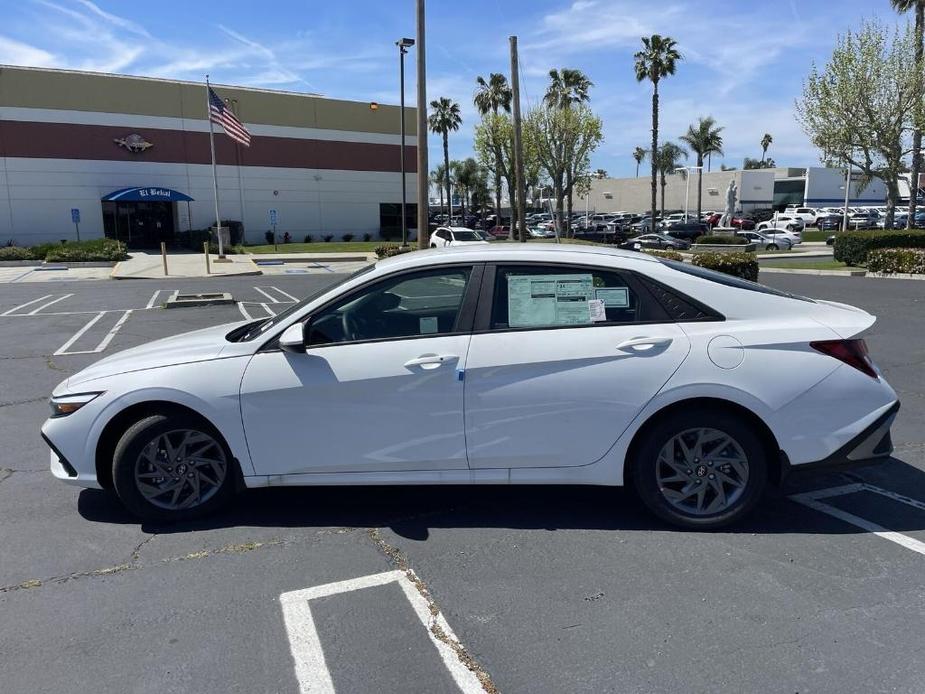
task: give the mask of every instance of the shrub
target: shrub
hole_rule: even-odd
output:
[[[751,281],[757,281],[759,265],[754,254],[746,253],[701,253],[693,256],[692,264]]]
[[[45,255],[45,260],[49,262],[113,261],[119,261],[124,260],[128,257],[126,253],[124,244],[114,239],[105,238],[79,242],[70,242],[66,244],[53,246]]]
[[[410,246],[403,247],[396,244],[383,244],[376,247],[374,251],[377,257],[381,259],[390,257],[409,252],[410,252],[414,249]]]
[[[833,252],[834,260],[844,262],[848,265],[859,266],[866,265],[869,252],[875,249],[884,248],[925,248],[925,232],[898,230],[886,230],[882,231],[866,231],[844,232],[836,234]]]
[[[679,252],[672,250],[642,249],[644,253],[657,257],[680,262],[683,261],[683,257]]]
[[[306,234],[303,239],[304,244],[305,243],[311,243],[313,242],[313,238],[312,234]]]
[[[14,246],[7,246],[3,247],[0,247],[0,260],[39,260],[33,249]]]
[[[335,235],[331,234],[327,234],[322,236],[323,240],[323,241],[327,243],[332,241]]]
[[[228,245],[223,248],[225,255],[231,255],[244,254],[247,252],[244,246],[240,245]],[[209,253],[217,255],[219,251],[217,242],[213,241],[209,241]]]
[[[703,235],[696,238],[696,243],[701,244],[734,245],[747,245],[747,240],[745,237],[736,235]]]
[[[867,269],[872,272],[891,273],[925,274],[925,249],[903,248],[890,248],[870,251],[867,256]]]
[[[349,242],[353,240],[354,236],[355,235],[351,233],[347,233],[342,235],[342,241],[347,242]]]
[[[363,241],[365,242],[369,242],[372,240],[372,236],[369,232],[363,234]]]

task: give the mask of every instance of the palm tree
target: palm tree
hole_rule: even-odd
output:
[[[462,123],[459,104],[446,97],[441,97],[430,102],[432,112],[428,119],[428,125],[431,131],[442,135],[445,172],[445,184],[449,217],[452,218],[452,202],[450,178],[450,169],[448,149],[448,135],[450,131],[457,131]]]
[[[599,168],[594,171],[593,175],[598,179],[603,179],[608,177],[608,172],[603,169]]]
[[[430,181],[438,190],[440,198],[440,207],[441,213],[445,212],[444,203],[445,168],[443,164],[439,164],[430,174]]]
[[[458,190],[461,191],[462,207],[462,216],[464,220],[466,216],[466,210],[469,199],[470,193],[477,188],[480,171],[477,163],[474,158],[470,157],[462,161],[453,161],[451,165]]]
[[[702,204],[702,169],[705,157],[714,153],[722,155],[722,149],[723,141],[721,135],[722,127],[717,127],[714,119],[709,116],[705,118],[700,116],[696,129],[692,124],[688,129],[687,133],[679,138],[697,155],[698,177],[697,204],[697,217],[699,220]]]
[[[925,68],[923,61],[923,53],[925,53],[925,0],[891,0],[892,7],[900,14],[915,9],[915,49],[914,58],[916,67],[914,124],[912,150],[912,164],[910,176],[910,189],[909,212],[906,227],[911,229],[914,225],[917,203],[919,173],[922,167],[921,149],[922,145],[923,112],[922,103],[925,96],[925,87],[923,87],[923,72]]]
[[[766,154],[767,150],[772,143],[773,139],[769,133],[765,133],[760,142],[762,150],[762,155],[761,162],[764,163],[765,162]]]
[[[637,146],[634,150],[632,155],[636,163],[636,176],[638,179],[639,173],[639,169],[640,165],[645,158],[648,154],[648,150],[644,148]]]
[[[544,97],[546,104],[551,107],[568,108],[573,104],[587,102],[589,98],[589,91],[593,84],[583,72],[576,69],[564,68],[560,70],[554,69],[549,70],[550,83]]]
[[[657,154],[653,159],[658,172],[660,176],[661,192],[661,213],[664,218],[665,206],[665,190],[667,183],[667,175],[673,174],[680,165],[682,157],[686,159],[688,155],[687,151],[682,147],[672,142],[666,142],[658,149]],[[652,218],[653,231],[654,225],[655,215],[653,214]]]
[[[476,79],[477,89],[473,98],[474,104],[482,117],[490,112],[497,117],[500,109],[509,113],[511,109],[512,93],[506,77],[500,73],[491,73],[487,81],[479,75]],[[497,146],[494,151],[495,163],[495,189],[496,225],[502,225],[501,208],[501,183],[503,163],[501,147]]]
[[[676,65],[682,58],[676,47],[676,41],[669,37],[663,37],[654,33],[651,37],[642,37],[643,49],[634,55],[634,65],[637,82],[648,80],[653,84],[652,105],[652,129],[651,152],[658,152],[658,120],[659,102],[658,85],[661,80],[675,73]],[[651,159],[651,211],[653,221],[656,213],[656,199],[657,185],[656,181],[657,167],[656,159],[653,155]]]

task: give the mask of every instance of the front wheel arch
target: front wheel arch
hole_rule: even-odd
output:
[[[666,406],[651,415],[635,433],[628,448],[624,461],[623,476],[623,485],[628,487],[634,473],[633,469],[640,446],[652,428],[659,422],[680,411],[695,409],[719,409],[744,419],[754,427],[763,444],[768,463],[767,470],[769,482],[776,486],[780,486],[781,478],[783,453],[772,431],[760,417],[746,407],[728,400],[717,398],[689,398]]]
[[[111,418],[104,428],[97,442],[95,460],[95,465],[98,483],[105,489],[113,490],[112,470],[113,458],[117,444],[127,430],[135,423],[152,415],[181,415],[206,425],[221,438],[221,442],[230,450],[227,440],[216,425],[200,413],[186,406],[168,401],[149,401],[132,405],[121,411]],[[234,474],[239,484],[241,477],[239,461],[232,455],[231,463],[234,469]]]

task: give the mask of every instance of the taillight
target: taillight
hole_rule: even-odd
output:
[[[810,342],[811,347],[822,353],[835,358],[873,378],[878,378],[869,355],[865,341],[861,339],[847,339],[845,340],[831,340]]]

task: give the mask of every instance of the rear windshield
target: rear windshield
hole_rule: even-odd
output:
[[[814,303],[812,299],[774,289],[754,282],[686,263],[664,259],[659,259],[662,263],[677,271],[726,286],[782,297]]]

